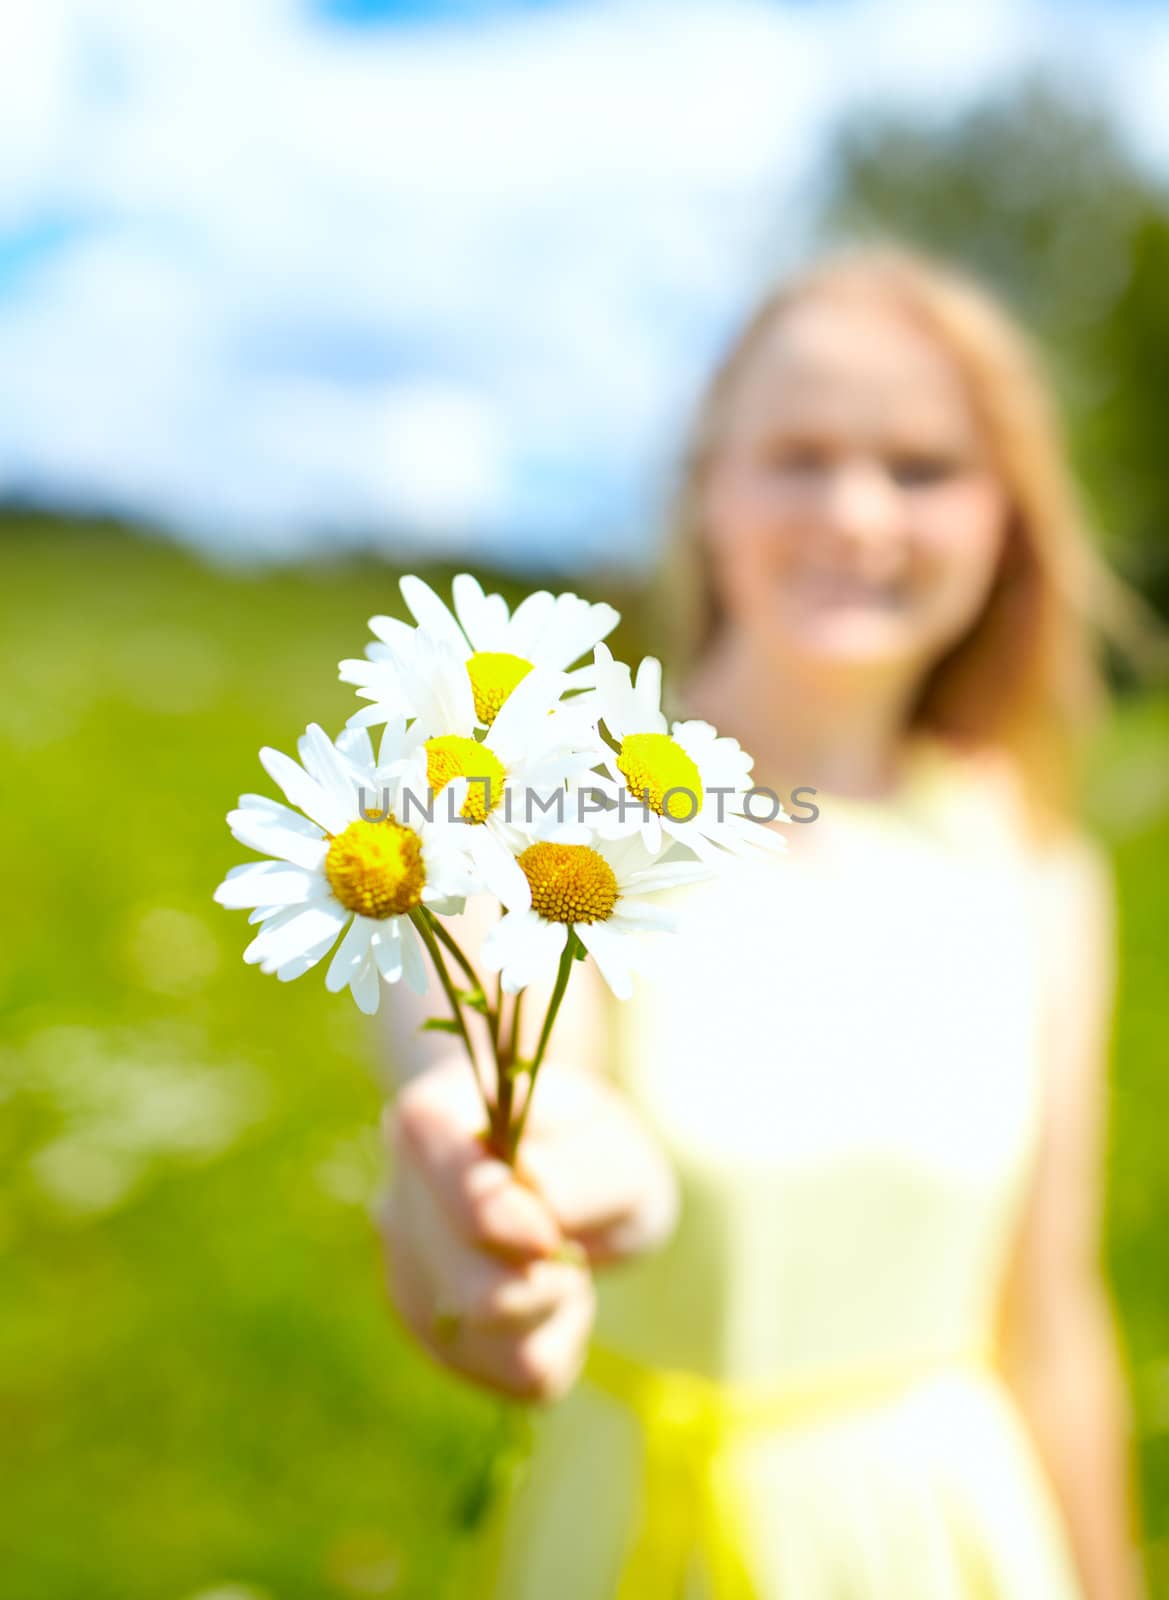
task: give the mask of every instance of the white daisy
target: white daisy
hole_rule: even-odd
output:
[[[501,974],[502,989],[512,994],[531,983],[552,978],[564,953],[571,928],[618,999],[631,996],[633,972],[646,964],[640,937],[647,929],[673,930],[677,924],[676,914],[653,902],[655,894],[710,875],[710,867],[696,860],[664,861],[647,851],[639,838],[600,839],[586,829],[566,827],[534,838],[517,858],[530,888],[530,905],[509,908],[486,936],[481,949],[482,965]]]
[[[371,617],[370,626],[379,639],[366,647],[367,660],[349,659],[340,663],[341,680],[357,685],[360,696],[374,703],[355,720],[376,724],[396,714],[417,714],[402,679],[402,663],[409,662],[419,631],[448,644],[469,683],[477,724],[489,726],[513,688],[535,668],[566,673],[566,687],[577,688],[592,683],[593,662],[571,669],[614,629],[620,614],[606,603],[593,604],[574,594],[538,591],[526,597],[511,614],[501,594],[486,595],[472,574],[461,573],[452,580],[453,612],[423,580],[408,574],[400,580],[400,591],[419,628],[386,616]]]
[[[509,693],[487,730],[478,729],[471,687],[461,660],[449,643],[419,631],[403,671],[408,694],[417,712],[403,740],[403,752],[386,773],[401,781],[408,813],[417,807],[466,821],[460,842],[488,890],[508,906],[527,903],[528,887],[514,857],[532,823],[550,817],[554,824],[570,820],[568,783],[594,767],[600,755],[592,722],[560,701],[567,675],[535,668]],[[443,796],[454,781],[461,783],[457,795]]]
[[[752,789],[752,757],[732,738],[719,735],[711,724],[698,719],[669,724],[661,709],[661,666],[653,656],[644,658],[634,680],[627,665],[615,661],[605,644],[595,648],[595,689],[581,697],[581,708],[601,721],[617,748],[604,744],[601,765],[606,777],[595,780],[595,786],[619,807],[596,821],[597,832],[610,838],[639,833],[646,848],[655,854],[663,848],[663,834],[686,844],[698,857],[715,863],[723,851],[741,852],[752,846],[775,851],[785,850],[788,841],[762,824],[764,820],[791,821],[777,797],[758,797],[749,804],[756,815],[745,814],[746,796]]]
[[[419,993],[428,987],[423,947],[410,918],[419,907],[454,915],[477,887],[456,837],[465,830],[440,822],[409,827],[398,820],[399,790],[382,776],[366,730],[346,730],[335,745],[315,723],[298,741],[300,764],[273,748],[262,748],[259,758],[290,804],[247,793],[227,819],[236,840],[273,858],[233,867],[213,896],[228,908],[248,908],[261,929],[244,952],[244,960],[287,982],[313,967],[341,939],[324,981],[332,992],[348,986],[358,1006],[369,1014],[379,1009],[380,977],[391,983],[402,977]],[[400,723],[387,728],[380,755],[388,769],[404,752],[404,729]]]

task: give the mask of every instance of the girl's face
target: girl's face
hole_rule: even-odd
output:
[[[995,574],[1006,533],[1008,504],[959,373],[942,346],[904,314],[873,300],[822,296],[801,301],[779,315],[730,396],[721,443],[708,473],[704,500],[705,528],[721,603],[736,628],[748,631],[764,653],[805,669],[851,665],[924,670],[966,631],[980,613]]]

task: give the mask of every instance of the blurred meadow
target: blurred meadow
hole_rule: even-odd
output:
[[[435,1595],[464,1506],[474,1502],[498,1441],[498,1407],[435,1369],[400,1334],[389,1310],[369,1210],[383,1172],[377,1121],[390,1084],[374,1026],[319,979],[281,985],[242,963],[247,920],[211,903],[225,868],[250,854],[232,841],[222,818],[242,790],[271,791],[256,752],[266,742],[290,750],[309,719],[336,731],[353,708],[352,689],[335,681],[336,660],[363,648],[368,614],[400,606],[393,574],[373,562],[227,575],[170,546],[113,529],[12,519],[0,528],[0,738],[7,919],[0,979],[0,1482],[0,1588],[20,1600],[153,1600],[199,1596],[276,1600]]]
[[[3,960],[0,961],[0,1591],[14,1600],[433,1600],[460,1532],[500,1459],[499,1409],[492,1400],[435,1368],[396,1326],[370,1217],[384,1172],[378,1126],[393,1072],[372,1025],[316,971],[288,986],[243,965],[246,919],[212,904],[224,870],[246,856],[223,822],[241,791],[273,792],[256,754],[263,744],[291,751],[308,720],[335,734],[353,708],[353,691],[334,678],[339,657],[360,654],[368,616],[401,611],[396,576],[406,566],[445,588],[451,572],[467,566],[513,599],[544,581],[616,603],[626,613],[617,653],[655,648],[663,621],[650,611],[643,576],[649,542],[623,553],[577,477],[543,477],[536,517],[568,504],[564,522],[596,524],[597,546],[582,543],[570,578],[539,569],[565,553],[528,530],[518,558],[494,569],[475,534],[442,527],[431,559],[413,560],[387,513],[372,539],[308,538],[268,565],[251,548],[224,562],[137,526],[54,513],[78,503],[72,462],[60,498],[16,495],[0,517],[0,825],[5,839]],[[1169,182],[1136,158],[1102,106],[1073,89],[1032,79],[982,98],[959,115],[865,110],[824,147],[801,228],[808,240],[892,233],[972,265],[1022,313],[1044,347],[1108,556],[1163,611],[1169,609],[1169,468],[1165,462],[1164,374],[1169,369]],[[1107,1195],[1108,1265],[1138,1414],[1139,1458],[1153,1600],[1169,1600],[1169,691],[1140,687],[1117,666],[1120,707],[1098,744],[1082,796],[1085,819],[1111,850],[1122,919]],[[415,329],[384,325],[370,342],[347,302],[325,332],[346,347],[334,366],[259,391],[256,412],[271,429],[250,441],[208,434],[211,467],[192,456],[180,480],[197,482],[202,517],[220,489],[219,456],[249,494],[253,465],[270,486],[295,479],[349,490],[352,439],[373,447],[340,400],[347,360],[364,395],[386,350],[410,357]],[[133,369],[150,427],[110,406],[129,465],[150,474],[190,421],[221,423],[220,400],[244,389],[235,380],[172,417],[150,385],[180,370],[192,347],[171,345],[134,301],[93,359],[93,391],[76,405],[50,404],[51,456],[74,433],[103,469],[100,421],[105,375],[154,342],[161,365]],[[643,375],[644,351],[610,326],[622,266],[594,282],[596,323],[574,324],[581,301],[544,305],[545,320],[578,335],[590,371],[596,347],[630,362],[594,397],[610,430],[578,430],[598,458],[640,435],[616,402]],[[579,414],[555,409],[580,375],[558,364],[525,372],[525,395],[558,449]],[[663,279],[630,280],[628,303],[684,326],[653,211],[644,225]],[[722,247],[746,272],[791,256],[792,211],[772,211],[773,246],[748,261],[728,209]],[[565,256],[583,260],[559,206],[513,248],[528,268],[556,238]],[[0,445],[43,400],[40,347],[26,346],[31,376],[8,416],[0,402]],[[417,404],[436,427],[432,477],[467,463],[443,431],[469,412]],[[274,370],[305,353],[279,343],[280,327],[261,325],[249,349]],[[719,273],[681,231],[678,281]],[[665,361],[654,378],[673,403],[683,360]],[[309,292],[283,257],[272,292]],[[240,292],[262,325],[256,282]],[[354,490],[350,534],[369,507]]]
[[[420,1357],[392,1320],[368,1212],[382,1174],[377,1118],[389,1084],[373,1029],[345,996],[328,996],[317,972],[286,986],[242,963],[246,919],[213,905],[210,892],[241,851],[222,822],[240,790],[272,791],[255,753],[266,742],[290,750],[307,719],[338,729],[352,706],[350,688],[331,681],[335,660],[360,646],[372,610],[400,610],[393,572],[372,562],[233,575],[119,530],[11,520],[0,538],[0,624],[6,666],[0,695],[7,916],[0,990],[0,1245],[4,1261],[0,1351],[0,1550],[7,1594],[30,1600],[324,1600],[437,1594],[463,1512],[498,1442],[496,1405]],[[1165,1276],[1169,1023],[1164,1002],[1164,888],[1169,879],[1169,699],[1131,701],[1100,750],[1086,800],[1115,852],[1122,911],[1122,961],[1109,1196],[1109,1256],[1139,1402],[1150,1538],[1169,1594],[1169,1304]]]

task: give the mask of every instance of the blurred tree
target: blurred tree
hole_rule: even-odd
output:
[[[1163,376],[1169,365],[1169,185],[1143,168],[1126,146],[1105,110],[1079,85],[1033,77],[943,125],[898,114],[868,113],[846,122],[831,153],[819,230],[825,242],[897,238],[962,264],[1003,296],[1038,338],[1064,403],[1073,454],[1111,559],[1162,611],[1169,610],[1169,476],[1164,459]]]

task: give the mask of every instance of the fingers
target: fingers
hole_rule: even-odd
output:
[[[555,1312],[539,1323],[508,1353],[509,1375],[519,1386],[519,1392],[534,1400],[549,1401],[563,1397],[577,1380],[583,1367],[596,1310],[595,1291],[591,1273],[575,1268],[576,1280],[573,1290],[562,1298]]]
[[[596,1309],[591,1265],[633,1254],[670,1230],[677,1199],[672,1169],[624,1096],[595,1075],[558,1067],[541,1075],[515,1170],[489,1153],[481,1140],[487,1118],[466,1062],[453,1060],[429,1069],[404,1087],[386,1113],[385,1130],[394,1152],[391,1195],[380,1219],[391,1295],[410,1331],[435,1360],[489,1387],[532,1400],[564,1394],[579,1372]]]
[[[548,1315],[571,1288],[580,1270],[580,1263],[539,1257],[513,1261],[487,1250],[453,1230],[439,1200],[427,1184],[407,1170],[398,1175],[383,1217],[383,1225],[391,1234],[405,1241],[415,1260],[415,1271],[433,1304],[484,1327],[496,1326],[514,1329]]]
[[[516,1258],[553,1255],[561,1243],[561,1230],[549,1206],[528,1186],[520,1182],[510,1166],[486,1152],[480,1138],[486,1118],[466,1068],[460,1073],[453,1070],[456,1065],[429,1070],[404,1088],[386,1114],[386,1133],[404,1162],[424,1169],[429,1183],[452,1226],[472,1244]]]
[[[387,1130],[404,1166],[426,1171],[453,1226],[472,1242],[513,1259],[553,1255],[567,1238],[579,1242],[594,1263],[617,1259],[661,1243],[675,1224],[678,1201],[675,1174],[657,1142],[648,1134],[628,1099],[596,1074],[548,1062],[542,1072],[514,1171],[485,1151],[480,1139],[486,1117],[465,1063],[454,1061],[429,1071],[402,1090],[387,1116]]]
[[[405,1323],[434,1360],[494,1390],[529,1400],[549,1400],[564,1394],[578,1376],[595,1312],[593,1284],[587,1270],[544,1260],[512,1266],[468,1249],[467,1269],[451,1278],[435,1278],[434,1264],[418,1255],[415,1228],[405,1224],[400,1207],[383,1218],[383,1237],[391,1294]],[[447,1330],[441,1332],[436,1311],[442,1311]]]
[[[581,1269],[566,1262],[536,1260],[514,1270],[473,1253],[459,1282],[458,1310],[466,1318],[485,1328],[512,1329],[534,1325],[553,1313],[566,1297],[572,1294]]]

